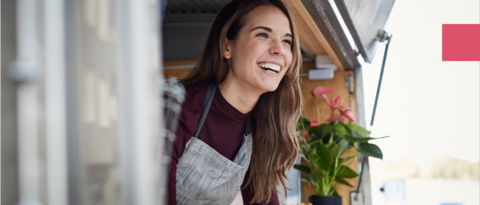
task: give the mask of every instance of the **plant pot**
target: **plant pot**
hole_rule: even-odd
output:
[[[341,196],[317,196],[313,195],[309,197],[309,202],[313,204],[311,205],[342,205],[342,200]]]

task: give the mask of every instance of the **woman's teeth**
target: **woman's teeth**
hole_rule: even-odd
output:
[[[280,66],[276,64],[270,63],[261,63],[257,64],[262,68],[267,70],[267,72],[276,73],[278,73],[280,70]]]

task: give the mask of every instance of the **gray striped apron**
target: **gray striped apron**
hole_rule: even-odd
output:
[[[210,108],[216,89],[216,85],[211,84],[208,88],[203,107],[202,114],[196,129],[194,135],[186,145],[185,151],[180,158],[177,165],[176,180],[176,199],[178,205],[208,205],[228,205],[232,203],[240,189],[249,165],[252,149],[252,139],[250,131],[250,120],[248,116],[247,120],[246,131],[239,151],[233,161],[221,155],[215,150],[197,138],[203,124]]]

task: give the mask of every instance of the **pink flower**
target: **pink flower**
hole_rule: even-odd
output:
[[[310,126],[315,127],[313,126],[317,126],[320,124],[315,120],[310,120]]]
[[[318,86],[311,90],[311,93],[314,98],[315,97],[321,96],[327,93],[332,92],[337,90],[335,89],[322,86]]]
[[[333,96],[331,102],[324,93],[322,96],[322,98],[327,104],[331,109],[335,110],[336,109],[344,110],[348,109],[346,108],[351,109],[345,106],[337,106],[341,103],[342,99],[342,98],[339,94],[336,98],[334,97]]]
[[[342,111],[342,116],[343,116],[348,119],[354,122],[355,122],[355,117],[353,113],[352,114],[351,110],[347,110],[343,112]]]
[[[339,106],[338,109],[342,111],[342,112],[350,110],[350,107],[346,106]]]
[[[326,102],[329,107],[331,107],[331,103],[325,94],[323,94],[322,97],[322,99]]]
[[[334,99],[332,96],[332,108],[337,109],[338,109],[338,106],[342,100],[342,98],[339,94],[337,97],[337,98]]]
[[[338,114],[335,114],[333,115],[329,118],[324,121],[327,123],[335,121],[339,121],[344,122],[344,120],[343,116]]]

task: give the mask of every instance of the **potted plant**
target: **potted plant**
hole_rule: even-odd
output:
[[[311,91],[316,100],[320,95],[331,109],[331,115],[323,121],[323,114],[319,123],[315,120],[311,120],[301,117],[297,125],[297,131],[301,134],[300,139],[300,145],[302,158],[306,161],[308,165],[297,164],[293,167],[302,172],[302,180],[310,183],[317,193],[309,197],[309,201],[314,205],[320,204],[325,205],[342,205],[341,198],[336,191],[334,187],[335,182],[352,187],[353,186],[344,179],[358,177],[357,173],[349,167],[357,153],[361,153],[364,156],[369,156],[382,159],[383,155],[380,149],[377,145],[369,143],[370,140],[379,139],[369,137],[370,133],[369,131],[357,125],[350,123],[355,122],[355,118],[349,107],[345,106],[339,106],[342,100],[340,96],[329,100],[325,94],[336,90],[326,87],[318,86]],[[344,122],[349,119],[349,123]],[[344,153],[347,153],[343,159]]]

